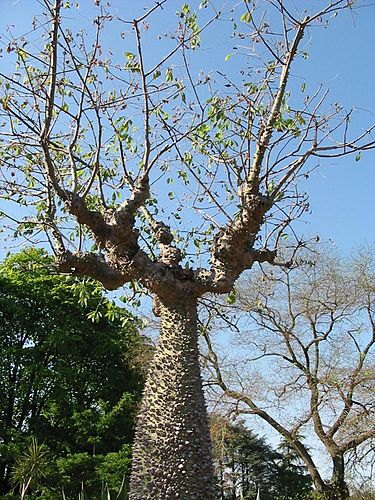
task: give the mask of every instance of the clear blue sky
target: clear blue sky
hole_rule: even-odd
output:
[[[308,60],[296,64],[293,71],[296,88],[304,81],[313,86],[322,83],[330,90],[329,101],[342,103],[347,110],[354,106],[359,110],[355,114],[353,133],[357,132],[375,120],[375,94],[374,90],[375,74],[375,5],[370,5],[352,13],[343,13],[332,20],[328,30],[322,26],[311,29],[305,40],[309,54]],[[311,176],[304,187],[310,194],[311,215],[305,215],[304,219],[308,224],[296,223],[295,230],[305,235],[319,233],[323,240],[330,238],[336,243],[339,251],[347,252],[361,244],[375,242],[375,225],[374,221],[375,205],[375,153],[371,151],[362,156],[361,162],[355,162],[354,157],[342,158],[332,161],[322,161],[319,167]],[[204,35],[197,63],[203,65],[206,71],[219,68],[224,72],[229,65],[241,65],[240,57],[233,56],[228,62],[224,62],[225,55],[232,51],[232,41],[225,41],[216,27]],[[37,0],[0,0],[0,32],[5,33],[6,26],[15,25],[14,31],[20,33],[27,31],[33,15],[41,11]],[[176,21],[175,13],[183,2],[169,0],[162,14],[155,17],[150,32],[146,58],[152,59],[159,46],[155,43],[155,34],[175,25]],[[154,2],[119,0],[113,0],[112,5],[123,18],[131,19],[142,14],[144,6],[151,6]],[[94,6],[93,0],[83,0],[79,12],[75,9],[65,11],[67,16],[78,16],[78,21],[84,23],[90,16],[89,12]],[[113,33],[107,43],[115,50],[124,51],[128,49],[127,40],[123,40],[118,33]],[[298,6],[311,6],[311,2],[298,1]],[[6,63],[2,57],[3,71],[7,71]],[[221,7],[222,1],[214,1],[215,6]],[[194,1],[191,6],[198,6],[200,2]]]

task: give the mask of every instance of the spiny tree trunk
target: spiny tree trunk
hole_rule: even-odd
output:
[[[210,500],[215,498],[215,492],[208,421],[199,366],[197,324],[197,304],[195,298],[175,294],[173,290],[168,300],[158,301],[159,309],[158,313],[161,317],[161,334],[144,392],[142,408],[139,416],[133,451],[133,466],[130,498],[134,500],[157,499],[203,499]]]

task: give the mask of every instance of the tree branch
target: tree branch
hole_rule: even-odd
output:
[[[69,251],[65,251],[64,253],[57,255],[55,262],[59,271],[79,276],[88,276],[101,282],[106,289],[110,290],[114,290],[125,284],[133,279],[132,274],[124,274],[117,268],[108,263],[99,255],[91,253],[80,253],[74,254]]]

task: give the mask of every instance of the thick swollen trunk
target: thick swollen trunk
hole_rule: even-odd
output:
[[[178,297],[172,293],[171,299],[160,301],[161,334],[145,387],[141,411],[138,420],[134,445],[130,495],[131,500],[161,499],[210,500],[215,499],[214,474],[211,453],[211,445],[207,413],[204,398],[199,363],[197,325],[197,301],[191,297]]]

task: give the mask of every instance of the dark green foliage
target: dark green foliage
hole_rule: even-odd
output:
[[[277,449],[279,457],[277,460],[279,485],[278,488],[280,500],[294,499],[299,500],[309,498],[312,490],[312,480],[305,467],[292,446],[284,440]]]
[[[290,451],[281,448],[277,451],[273,450],[265,441],[241,424],[233,424],[221,417],[215,416],[212,420],[212,429],[218,478],[220,486],[220,499],[255,499],[259,488],[262,500],[299,500],[306,499],[311,491],[311,480],[306,473],[305,467],[299,465],[298,460]]]
[[[88,491],[100,491],[102,482],[106,481],[113,490],[119,490],[124,473],[128,474],[130,461],[130,446],[133,436],[134,415],[143,383],[142,370],[133,363],[138,352],[148,352],[144,341],[137,332],[136,320],[129,314],[115,307],[104,297],[101,289],[93,282],[82,282],[54,273],[50,258],[42,251],[30,249],[4,260],[0,268],[0,495],[5,495],[10,489],[11,466],[27,447],[32,435],[49,450],[51,458],[46,475],[40,483],[50,491],[60,492],[63,483],[67,497],[77,496],[83,479]],[[94,323],[87,315],[94,310],[100,313]]]

